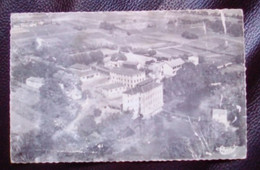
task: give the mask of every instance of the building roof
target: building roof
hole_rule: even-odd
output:
[[[160,83],[155,82],[155,80],[153,79],[147,79],[136,85],[137,86],[133,88],[126,91],[125,93],[128,94],[133,95],[139,93],[144,93],[149,91],[161,85]]]
[[[96,70],[104,72],[109,72],[109,69],[107,67],[103,66],[95,66],[91,67],[95,70]]]
[[[127,68],[138,69],[138,67],[139,63],[137,62],[136,62],[127,61],[123,62],[123,67]]]
[[[75,64],[71,66],[70,67],[70,68],[80,70],[88,70],[89,68],[87,65],[83,64],[75,63],[77,64]]]
[[[166,63],[160,61],[158,62],[150,63],[152,64],[148,65],[149,70],[150,69],[160,69],[162,66],[163,65]]]
[[[96,73],[98,72],[93,70],[92,70],[89,70],[82,72],[76,74],[81,77],[95,74]]]
[[[185,63],[183,59],[180,58],[174,59],[170,61],[165,62],[168,64],[172,67],[175,67],[181,65]]]
[[[115,89],[120,87],[124,87],[124,85],[119,83],[115,83],[113,84],[109,84],[102,87],[102,89],[108,90]]]
[[[142,73],[144,73],[140,71],[135,69],[125,68],[122,67],[118,68],[114,68],[110,71],[117,74],[119,74],[129,76],[137,75]]]

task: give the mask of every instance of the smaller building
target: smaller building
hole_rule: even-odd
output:
[[[173,70],[173,75],[176,75],[177,71],[181,68],[182,68],[182,66],[185,62],[183,59],[179,58],[175,59],[173,59],[169,61],[165,62],[169,65],[170,65]]]
[[[199,63],[199,58],[196,56],[190,56],[192,57],[188,57],[188,62],[190,62],[194,64],[194,65],[198,65]]]
[[[153,63],[148,66],[148,69],[153,71],[149,74],[149,75],[154,78],[159,79],[171,77],[176,75],[177,71],[181,68],[184,63],[185,62],[181,59],[174,59],[176,60],[166,61],[162,61]]]
[[[79,76],[81,81],[83,81],[83,82],[91,79],[100,77],[100,73],[98,71],[92,70],[88,70],[90,71],[81,72],[83,73],[78,73],[78,77]]]
[[[100,72],[95,69],[92,68],[84,64],[77,64],[79,63],[75,64],[71,66],[70,65],[70,69],[75,75],[79,76],[80,80],[83,82],[91,79],[96,78],[100,76]]]
[[[117,68],[122,66],[123,61],[119,60],[120,61],[109,61],[105,62],[104,66],[110,68]]]
[[[26,85],[36,89],[39,89],[44,83],[44,78],[36,77],[30,77],[26,79]]]
[[[228,117],[227,114],[228,113],[227,110],[221,109],[212,109],[212,119],[220,123],[222,123],[227,127],[229,124],[227,117]]]
[[[126,87],[122,84],[118,83],[114,83],[112,84],[106,85],[102,87],[102,94],[103,94],[108,98],[113,98],[120,97],[125,90],[126,92]]]
[[[148,74],[152,77],[160,80],[165,77],[167,78],[168,77],[174,76],[173,71],[174,71],[173,69],[168,63],[164,62],[156,62],[151,64],[148,67],[148,69],[152,71],[152,72]]]

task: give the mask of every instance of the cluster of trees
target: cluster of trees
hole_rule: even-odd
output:
[[[223,96],[221,108],[229,110],[228,118],[233,126],[238,128],[236,132],[232,131],[227,131],[223,129],[223,125],[216,122],[211,122],[210,119],[203,123],[201,122],[196,125],[202,132],[207,140],[209,144],[214,144],[211,148],[212,151],[221,146],[228,146],[237,145],[241,146],[245,144],[245,127],[244,129],[245,120],[244,116],[245,114],[243,109],[239,112],[237,106],[244,108],[246,107],[244,101],[242,92],[243,82],[237,80],[242,80],[243,73],[231,72],[222,73],[213,65],[209,65],[205,63],[201,64],[199,68],[190,63],[185,63],[182,68],[178,71],[176,76],[170,79],[164,79],[164,101],[169,102],[178,95],[179,99],[181,96],[185,98],[182,104],[177,105],[177,107],[171,109],[175,110],[179,110],[184,113],[191,114],[194,116],[196,112],[202,112],[198,107],[204,99],[206,97],[216,98],[216,103],[212,102],[212,106],[219,107],[220,100],[219,98],[219,94],[222,94]],[[221,88],[212,86],[210,86],[211,83],[215,83],[220,81],[221,85]],[[201,117],[207,117],[206,115]],[[214,125],[214,127],[210,126]]]
[[[119,52],[117,53],[112,54],[111,59],[111,61],[116,61],[120,60],[125,61],[127,60],[127,57],[123,54],[125,53]]]
[[[164,84],[164,100],[166,103],[172,101],[170,100],[174,98],[177,96],[181,96],[185,97],[185,100],[182,105],[179,106],[184,109],[185,109],[185,113],[186,112],[192,111],[191,112],[198,107],[198,105],[203,98],[210,94],[214,87],[210,87],[210,83],[220,82],[222,76],[218,69],[214,65],[202,64],[198,67],[191,63],[185,63],[179,71],[178,69],[177,75],[169,79],[165,79]]]
[[[70,61],[69,64],[70,65],[72,65],[76,63],[84,63],[85,65],[89,65],[93,63],[103,63],[104,55],[102,51],[98,50],[94,51],[92,51],[88,53],[84,53],[70,56],[68,59]]]
[[[132,51],[132,47],[130,46],[124,46],[120,47],[120,50],[119,51],[127,53],[131,51]]]
[[[206,152],[212,152],[217,151],[217,148],[222,146],[226,147],[230,147],[235,145],[239,145],[239,135],[236,134],[238,133],[234,133],[234,131],[230,129],[225,129],[225,126],[222,124],[218,122],[209,120],[202,120],[198,122],[197,123],[193,122],[193,125],[196,130],[196,133],[198,133],[203,141],[204,148],[208,151]]]
[[[73,90],[73,88],[78,88],[79,82],[80,82],[77,78],[72,76],[68,73],[60,71],[53,75],[53,77],[46,78],[44,85],[40,89],[40,98],[39,102],[32,107],[40,112],[38,112],[41,122],[40,120],[39,128],[33,133],[31,137],[29,136],[27,140],[34,140],[29,144],[25,143],[21,144],[21,147],[30,147],[30,150],[26,150],[20,151],[24,154],[33,155],[34,158],[46,153],[45,150],[50,150],[54,147],[55,148],[56,143],[53,139],[53,136],[58,132],[64,129],[77,115],[81,108],[79,104],[75,101],[70,99],[67,95],[64,90],[67,89]],[[35,153],[30,153],[30,151],[39,151]],[[31,134],[25,134],[27,136]]]
[[[245,94],[241,93],[244,92],[243,85],[244,87],[244,82],[242,81],[238,81],[238,78],[232,80],[227,84],[222,84],[223,88],[215,90],[215,94],[225,94],[222,101],[222,108],[229,110],[230,112],[228,116],[228,120],[230,121],[232,126],[237,127],[236,134],[239,138],[239,145],[244,145],[246,142],[245,131],[246,133],[246,127],[244,126],[246,122],[246,118],[245,117],[246,113],[244,108],[246,108],[245,99]],[[241,108],[241,110],[238,109],[237,106]],[[233,82],[233,83],[230,82],[234,81]]]
[[[199,24],[197,23],[205,24],[207,29],[211,29],[213,32],[223,34],[224,32],[224,27],[221,19],[212,20],[206,19],[200,19],[196,20],[186,19],[180,18],[182,19],[174,20],[169,20],[167,24],[169,29],[169,30],[178,31],[179,31],[179,28],[176,28],[177,25],[173,25],[177,22],[179,26],[184,26],[192,24]],[[239,22],[235,22],[225,21],[226,29],[226,33],[234,37],[241,37],[243,34],[243,28],[241,23]],[[184,38],[191,39],[197,39],[199,36],[194,33],[188,32],[188,30],[184,32],[183,31],[182,35]]]
[[[107,30],[112,33],[117,27],[113,24],[109,23],[105,21],[103,22],[101,22],[99,26],[99,28],[106,30]]]
[[[34,162],[36,158],[44,154],[48,153],[49,150],[53,149],[53,147],[49,139],[50,135],[41,132],[36,129],[23,134],[11,134],[11,156],[15,162]]]
[[[31,108],[37,111],[36,113],[40,120],[38,129],[35,129],[27,133],[17,135],[12,133],[12,149],[12,157],[18,160],[15,160],[19,162],[29,161],[34,162],[36,158],[48,155],[49,151],[58,149],[61,143],[64,138],[61,138],[61,140],[55,140],[53,137],[60,132],[63,132],[66,127],[72,122],[78,114],[81,109],[81,107],[77,101],[71,99],[68,94],[73,91],[81,92],[80,85],[80,81],[78,77],[71,74],[67,72],[61,70],[57,71],[51,75],[46,75],[41,72],[48,72],[48,70],[43,70],[38,74],[37,69],[33,68],[32,72],[36,71],[37,76],[46,76],[43,86],[39,90],[39,94],[40,100]],[[69,142],[71,136],[67,136],[64,143],[62,143],[63,146],[68,144],[65,142]],[[40,69],[44,67],[37,65]],[[30,69],[26,70],[31,74]]]
[[[243,35],[243,28],[241,23],[234,23],[227,21],[225,22],[226,26],[226,29],[227,33],[234,37],[239,37]],[[211,21],[207,19],[204,20],[204,21],[207,27],[208,28],[212,29],[214,32],[219,33],[224,33],[224,27],[222,21],[220,19],[213,21]]]
[[[196,33],[187,32],[189,31],[185,31],[180,35],[184,38],[189,39],[198,39],[199,38],[198,35],[194,34]]]
[[[50,78],[45,80],[45,84],[40,88],[40,100],[34,107],[40,111],[41,115],[41,121],[42,120],[41,124],[42,130],[48,133],[53,132],[50,134],[54,134],[57,131],[61,129],[77,116],[77,114],[81,107],[80,106],[75,100],[71,100],[64,91],[70,91],[74,90],[70,88],[77,88],[77,85],[74,85],[74,80],[69,80],[72,82],[68,82],[69,79],[64,79],[64,83],[56,78]],[[70,89],[71,90],[66,90],[66,89]],[[64,89],[62,87],[63,85]]]
[[[183,64],[182,68],[178,70],[177,75],[171,78],[165,80],[164,85],[165,89],[163,90],[167,91],[166,94],[179,95],[183,95],[187,96],[200,91],[205,88],[208,87],[210,82],[215,82],[219,80],[221,74],[217,68],[213,65],[202,64],[198,67],[192,63],[186,63],[184,64]],[[173,97],[172,95],[171,98]]]
[[[156,55],[157,51],[156,53],[156,50],[152,49],[138,48],[134,48],[133,47],[132,52],[135,54],[143,55],[151,57]]]
[[[237,64],[242,64],[244,61],[244,55],[238,55],[236,56],[235,57],[234,62]]]
[[[26,64],[19,64],[14,67],[13,68],[12,73],[13,79],[19,82],[25,83],[26,79],[30,77],[40,77],[45,78],[50,77],[58,70],[56,66],[53,64],[52,63],[48,64],[41,62],[30,62]]]

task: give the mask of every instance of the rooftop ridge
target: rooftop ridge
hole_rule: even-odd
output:
[[[111,72],[118,74],[129,75],[135,75],[139,74],[144,73],[144,72],[134,69],[121,67],[119,68],[115,68],[111,69]]]
[[[158,83],[153,79],[150,78],[145,80],[144,81],[139,83],[139,84],[136,85],[136,87],[129,89],[123,93],[127,94],[132,94],[143,93],[149,91],[154,88],[159,86],[160,85],[162,84],[160,83]]]

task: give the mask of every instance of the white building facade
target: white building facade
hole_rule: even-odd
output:
[[[212,109],[212,118],[213,120],[218,122],[224,124],[226,128],[229,124],[229,122],[227,118],[228,117],[228,113],[227,110],[221,109]]]
[[[116,83],[120,83],[127,87],[128,88],[133,88],[139,83],[145,80],[146,76],[145,77],[145,72],[140,71],[138,70],[123,68],[115,68],[110,71],[110,78],[112,82]]]
[[[135,88],[127,90],[127,91],[123,93],[123,110],[126,111],[132,111],[134,115],[133,114],[133,118],[137,118],[140,114],[145,118],[148,118],[160,111],[163,105],[163,86],[161,83],[157,83],[153,80],[152,79],[148,79],[138,84]]]

